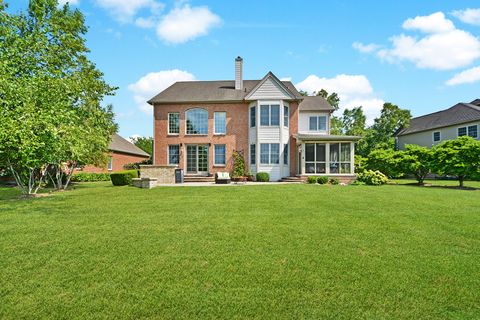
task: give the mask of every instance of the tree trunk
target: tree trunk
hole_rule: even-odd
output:
[[[459,182],[459,187],[462,188],[464,187],[464,178],[463,176],[459,176],[458,178]]]
[[[76,167],[76,161],[72,161],[69,168],[67,164],[67,178],[63,189],[66,190],[71,180],[71,178]]]

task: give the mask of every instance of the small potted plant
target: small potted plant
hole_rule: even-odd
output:
[[[254,177],[253,173],[249,170],[247,174],[247,181],[254,181]]]

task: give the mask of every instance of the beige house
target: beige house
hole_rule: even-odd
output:
[[[406,144],[416,144],[422,146],[430,147],[443,141],[455,139],[460,136],[469,136],[479,140],[480,136],[479,134],[480,126],[480,98],[468,103],[459,103],[448,109],[418,117],[412,118],[409,127],[398,132],[396,136],[398,149],[404,150]]]

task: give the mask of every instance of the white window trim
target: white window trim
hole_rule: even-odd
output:
[[[321,114],[323,115],[309,115],[308,118],[308,131],[313,132],[317,132],[321,133],[328,132],[329,125],[328,120],[329,120],[327,115]],[[312,130],[310,127],[310,119],[313,118],[317,118],[317,128],[316,130]],[[319,118],[320,118],[323,117],[325,118],[325,130],[320,130],[319,127]]]
[[[194,107],[185,111],[185,135],[190,136],[207,136],[209,131],[209,127],[208,122],[209,111],[208,110],[201,107]],[[199,109],[207,112],[207,132],[205,133],[194,134],[192,133],[188,133],[187,122],[187,113],[192,110],[196,110],[194,109]]]
[[[260,158],[259,156],[260,163],[259,161],[259,166],[279,166],[281,165],[283,161],[281,158],[283,154],[283,152],[281,152],[280,148],[282,144],[273,142],[271,143],[268,142],[264,143],[260,143],[259,145],[259,149],[260,153],[259,154]],[[261,157],[262,153],[261,152],[261,145],[264,144],[268,145],[268,163],[262,163],[261,161]],[[278,163],[273,163],[272,160],[272,151],[271,146],[275,144],[276,145],[278,145]]]
[[[282,122],[283,122],[282,112],[282,104],[279,102],[264,102],[260,104],[259,105],[259,117],[260,123],[259,121],[259,126],[264,128],[269,127],[277,128],[280,127]],[[278,125],[272,125],[272,106],[274,105],[279,107],[279,114],[278,112],[279,117],[279,121]],[[261,122],[261,112],[262,106],[267,106],[268,108],[268,116],[269,114],[268,121],[268,125],[262,125]],[[257,119],[256,122],[258,122]]]
[[[214,166],[219,167],[225,167],[226,165],[227,159],[227,155],[226,144],[215,144],[213,150],[214,148]],[[225,163],[216,163],[216,146],[223,146],[225,151],[224,156],[225,154]]]
[[[218,135],[225,136],[227,133],[227,115],[226,111],[215,111],[214,114],[214,122],[213,127],[214,135]],[[214,130],[216,130],[216,117],[218,113],[222,113],[225,114],[225,132],[223,133],[218,133]]]
[[[110,155],[109,160],[107,164],[107,169],[108,171],[112,171],[113,169],[113,156],[111,156]]]
[[[435,143],[442,141],[441,140],[441,131],[434,131],[432,134],[432,142]],[[437,133],[439,133],[439,137],[440,137],[438,141],[435,141],[435,133],[439,132]],[[457,133],[458,135],[458,130]]]
[[[465,136],[468,136],[468,127],[466,126],[460,126],[462,127],[457,127],[457,137],[460,137],[459,132],[460,129],[465,128],[466,132]]]
[[[249,107],[249,115],[248,113],[249,121],[249,128],[254,128],[256,127],[258,122],[257,119],[257,112],[256,105],[253,105]],[[252,119],[251,115],[252,109],[255,109],[254,114],[255,121],[255,125],[252,126]]]
[[[169,112],[167,118],[167,133],[168,135],[177,136],[180,134],[180,113],[178,112]],[[178,114],[179,124],[178,133],[171,133],[170,130],[170,116],[173,114]]]
[[[176,166],[178,167],[180,163],[180,156],[181,148],[179,144],[172,144],[167,146],[167,159],[168,165],[172,166]],[[178,151],[179,151],[178,155],[179,159],[178,163],[171,163],[170,160],[170,146],[178,146]]]

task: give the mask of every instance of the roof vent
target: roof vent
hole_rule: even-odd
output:
[[[242,90],[243,88],[243,60],[239,55],[235,60],[235,89],[238,90]]]

